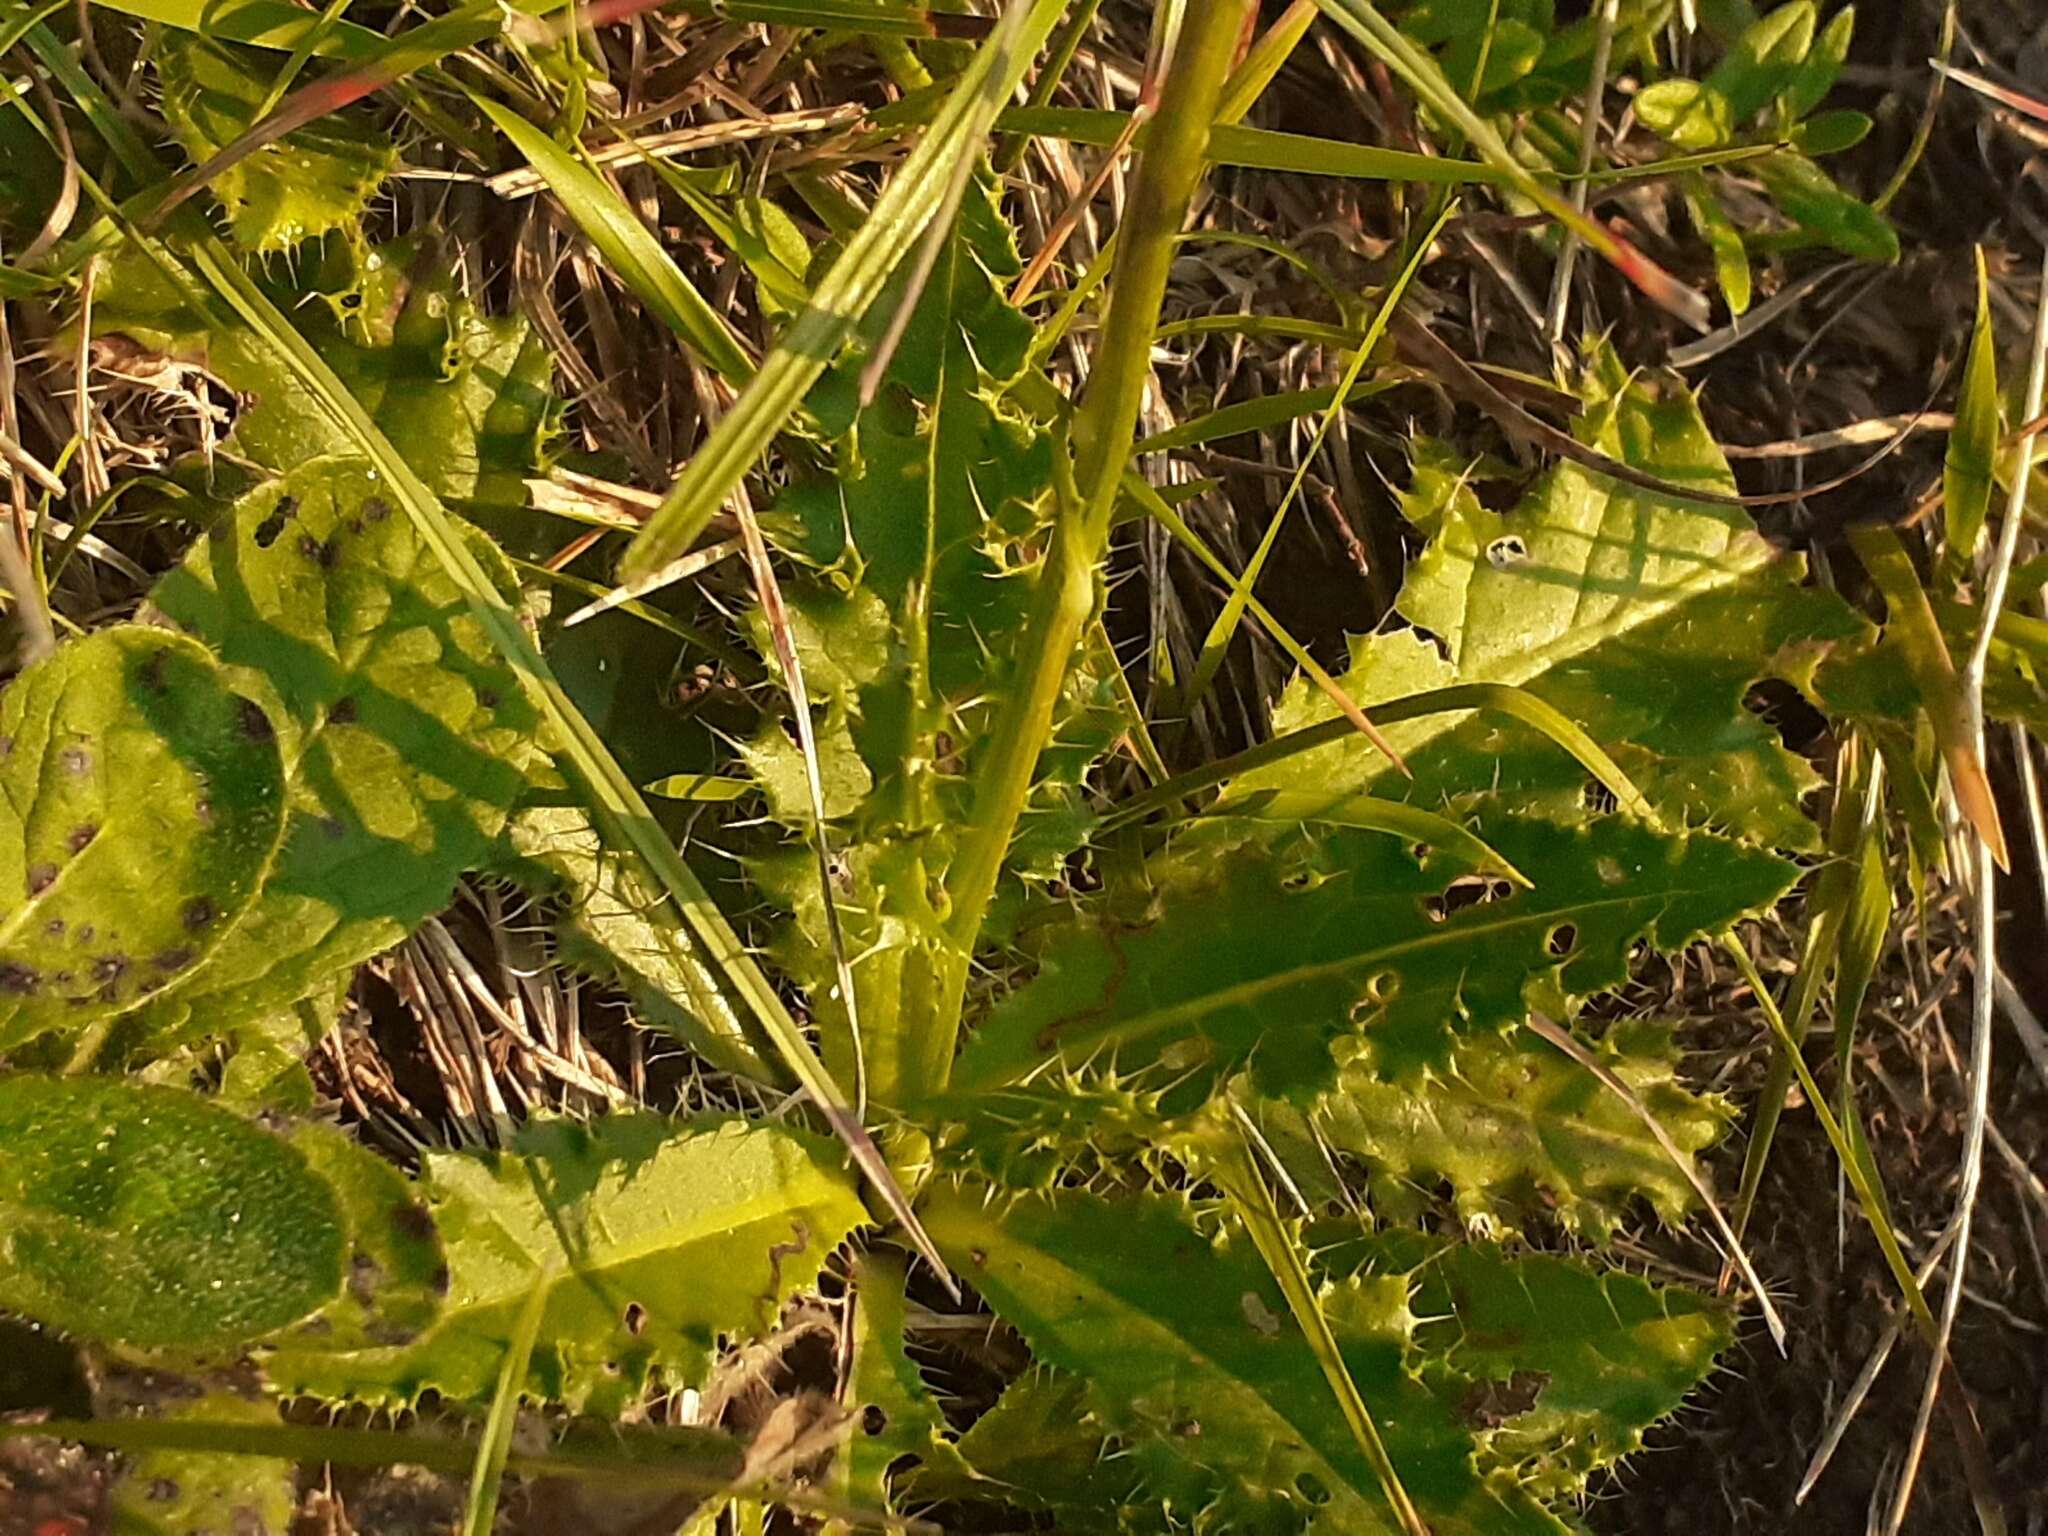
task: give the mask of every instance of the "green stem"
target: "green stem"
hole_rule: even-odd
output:
[[[1030,792],[1039,755],[1050,737],[1055,705],[1096,601],[1096,569],[1104,550],[1151,368],[1151,349],[1178,235],[1202,173],[1206,143],[1250,0],[1192,0],[1163,87],[1158,121],[1133,176],[1095,369],[1074,421],[1074,482],[1060,487],[1058,515],[1018,663],[1019,681],[998,719],[961,850],[953,868],[942,1018],[950,1020],[941,1080],[957,1033],[968,968],[1011,839]]]

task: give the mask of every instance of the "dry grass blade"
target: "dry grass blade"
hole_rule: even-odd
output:
[[[1541,1014],[1531,1012],[1528,1023],[1533,1032],[1592,1074],[1605,1087],[1619,1098],[1643,1124],[1674,1167],[1693,1189],[1727,1246],[1728,1257],[1738,1266],[1758,1305],[1771,1336],[1782,1356],[1789,1353],[1785,1326],[1747,1252],[1702,1175],[1635,1091],[1564,1028]]]

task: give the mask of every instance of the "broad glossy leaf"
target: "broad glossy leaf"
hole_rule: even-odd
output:
[[[831,1144],[774,1126],[688,1125],[645,1114],[530,1124],[507,1156],[431,1155],[422,1182],[447,1254],[449,1286],[438,1321],[410,1347],[283,1351],[271,1360],[268,1374],[281,1391],[402,1405],[429,1389],[467,1404],[488,1402],[517,1316],[544,1268],[555,1267],[525,1387],[532,1398],[610,1415],[637,1398],[652,1370],[677,1387],[700,1380],[722,1337],[743,1338],[771,1329],[787,1296],[811,1282],[835,1246],[869,1219]]]
[[[238,246],[259,253],[283,251],[338,230],[353,230],[368,202],[398,162],[397,150],[390,138],[349,111],[323,116],[215,175],[209,187],[228,215],[228,228]],[[164,117],[196,165],[202,163],[253,127],[276,72],[276,60],[261,51],[178,31],[159,33],[152,54],[161,88]]]
[[[1182,1201],[1158,1195],[1103,1200],[1077,1191],[988,1203],[971,1190],[940,1190],[925,1207],[929,1228],[950,1261],[1024,1337],[1038,1359],[1083,1379],[1088,1409],[1121,1444],[1115,1475],[1133,1476],[1132,1503],[1164,1511],[1135,1528],[1160,1528],[1176,1518],[1216,1532],[1394,1531],[1391,1513],[1274,1281],[1244,1235],[1203,1230]],[[1491,1486],[1477,1463],[1475,1438],[1413,1373],[1405,1281],[1390,1278],[1358,1282],[1330,1299],[1346,1364],[1371,1408],[1404,1485],[1437,1536],[1474,1532],[1559,1532],[1563,1525],[1509,1483]]]
[[[50,1079],[26,1074],[0,1079],[0,1305],[93,1340],[147,1349],[227,1349],[300,1319],[325,1303],[343,1285],[344,1220],[332,1189],[292,1143],[187,1092],[107,1079]]]
[[[521,791],[536,720],[525,692],[468,612],[454,583],[360,460],[312,459],[242,497],[153,594],[165,614],[212,644],[246,684],[274,701],[284,728],[291,820],[286,842],[257,906],[180,1000],[189,1011],[226,1023],[289,1003],[390,945],[447,902],[458,875],[482,862]],[[473,534],[472,549],[512,589],[501,555]]]
[[[1379,1075],[1403,1083],[1448,1065],[1457,1039],[1501,1031],[1522,1020],[1532,987],[1579,998],[1621,983],[1639,941],[1667,951],[1770,904],[1787,890],[1797,872],[1770,854],[1706,834],[1671,835],[1610,815],[1570,827],[1523,816],[1488,821],[1488,841],[1518,868],[1539,872],[1533,891],[1481,880],[1453,889],[1467,868],[1438,850],[1420,857],[1384,834],[1326,829],[1270,847],[1226,845],[1221,837],[1191,835],[1146,865],[1143,885],[1063,926],[1046,949],[1038,976],[1000,1004],[970,1042],[954,1077],[962,1091],[1019,1081],[1049,1060],[1130,1070],[1153,1065],[1203,1083],[1249,1068],[1259,1089],[1304,1104],[1335,1082],[1337,1053],[1362,1055]]]
[[[1376,1215],[1409,1222],[1429,1213],[1439,1181],[1449,1184],[1458,1214],[1475,1230],[1514,1231],[1530,1220],[1555,1221],[1591,1239],[1603,1240],[1628,1219],[1640,1198],[1665,1222],[1679,1222],[1697,1204],[1695,1192],[1630,1107],[1564,1054],[1518,1031],[1507,1036],[1473,1035],[1457,1042],[1447,1070],[1406,1086],[1381,1082],[1364,1062],[1341,1068],[1337,1087],[1313,1110],[1312,1123],[1330,1149],[1357,1158],[1367,1170],[1366,1193]],[[1643,1019],[1614,1025],[1597,1048],[1605,1063],[1630,1086],[1684,1153],[1697,1153],[1718,1139],[1731,1117],[1728,1105],[1693,1094],[1681,1083],[1668,1027]]]
[[[1568,462],[1543,473],[1507,514],[1482,506],[1474,482],[1499,472],[1429,443],[1418,444],[1404,510],[1428,542],[1413,562],[1396,607],[1413,628],[1357,638],[1344,686],[1363,707],[1447,684],[1484,681],[1520,685],[1576,722],[1606,748],[1657,809],[1674,824],[1711,826],[1774,846],[1811,850],[1819,840],[1800,803],[1819,780],[1743,702],[1754,681],[1773,676],[1804,685],[1831,647],[1866,636],[1869,627],[1834,596],[1805,587],[1802,561],[1773,550],[1737,508],[1681,503],[1619,485]],[[1241,778],[1233,793],[1272,789],[1408,798],[1427,808],[1494,802],[1573,814],[1584,796],[1584,770],[1555,744],[1500,716],[1450,714],[1392,726],[1387,733],[1415,774],[1403,781],[1362,738],[1350,737]],[[1605,348],[1594,356],[1579,437],[1607,455],[1671,481],[1726,493],[1735,485],[1690,393],[1669,378],[1629,374]],[[1321,691],[1297,680],[1275,711],[1275,732],[1302,727],[1335,713]]]
[[[159,629],[120,625],[64,645],[11,682],[0,699],[0,885],[9,895],[0,925],[0,1050],[56,1027],[76,1028],[125,1011],[174,985],[216,954],[254,899],[277,850],[283,824],[284,771],[271,715],[242,693],[203,647]]]
[[[1634,104],[1638,120],[1668,143],[1680,149],[1699,150],[1714,148],[1730,142],[1737,123],[1727,97],[1710,86],[1692,79],[1672,79],[1647,87],[1637,95]]]

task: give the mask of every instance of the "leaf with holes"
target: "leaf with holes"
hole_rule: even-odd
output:
[[[0,923],[0,1050],[55,1028],[75,1029],[133,1008],[183,979],[218,954],[254,899],[277,850],[283,823],[284,772],[272,716],[245,694],[201,646],[157,629],[120,625],[67,644],[14,679],[0,699],[0,885],[13,896]]]
[[[154,1449],[128,1457],[109,1495],[112,1536],[207,1536],[216,1532],[247,1536],[291,1530],[297,1504],[295,1469],[289,1461],[215,1451]],[[237,1425],[275,1427],[279,1419],[275,1403],[249,1399],[228,1391],[211,1391],[166,1405],[161,1417],[170,1424],[185,1421],[220,1427],[225,1441]]]
[[[1678,502],[1604,479],[1572,462],[1547,470],[1505,514],[1483,506],[1477,487],[1501,472],[1428,442],[1418,443],[1403,511],[1428,541],[1412,565],[1396,606],[1411,628],[1354,639],[1346,687],[1363,707],[1440,686],[1482,682],[1518,685],[1559,710],[1604,746],[1664,816],[1782,848],[1815,850],[1818,836],[1801,805],[1819,779],[1744,702],[1760,678],[1809,687],[1814,668],[1834,647],[1861,640],[1870,628],[1835,596],[1805,586],[1802,561],[1772,549],[1738,508]],[[1455,712],[1390,726],[1387,735],[1415,772],[1405,781],[1359,736],[1350,736],[1238,779],[1230,794],[1276,789],[1407,798],[1429,809],[1495,803],[1573,814],[1587,791],[1584,771],[1564,750],[1529,727],[1491,715]],[[1580,440],[1658,478],[1726,494],[1735,485],[1689,391],[1671,380],[1628,373],[1605,347],[1594,356]],[[1275,731],[1293,730],[1335,713],[1322,692],[1299,680],[1275,711]]]
[[[228,228],[238,246],[257,252],[282,251],[337,230],[354,230],[370,198],[396,167],[399,155],[391,139],[349,112],[323,116],[218,173],[209,185],[228,216]],[[196,35],[166,30],[157,34],[153,51],[165,121],[197,165],[239,138],[254,125],[277,71],[276,59],[260,51]]]
[[[243,685],[273,703],[288,764],[290,827],[260,901],[203,973],[173,999],[203,1027],[232,1023],[288,1004],[395,942],[447,902],[457,876],[482,862],[521,791],[537,722],[523,688],[465,608],[457,588],[359,460],[313,459],[235,502],[152,596],[162,612],[215,647]],[[478,535],[471,546],[513,591],[502,557]]]
[[[488,1403],[517,1316],[542,1271],[554,1269],[525,1389],[534,1399],[611,1415],[638,1398],[652,1370],[673,1387],[699,1382],[722,1337],[747,1338],[772,1329],[787,1297],[812,1283],[832,1249],[868,1220],[853,1180],[828,1144],[782,1127],[677,1123],[649,1114],[626,1114],[582,1124],[562,1119],[528,1125],[508,1155],[429,1154],[422,1183],[448,1258],[447,1292],[437,1322],[412,1345],[319,1350],[303,1340],[271,1357],[267,1375],[281,1392],[398,1406],[430,1390],[464,1403]]]
[[[1448,1066],[1458,1040],[1500,1032],[1524,1019],[1532,991],[1570,1001],[1622,983],[1638,943],[1670,951],[1771,904],[1790,887],[1797,870],[1769,853],[1705,833],[1667,835],[1617,815],[1566,825],[1521,815],[1489,820],[1486,840],[1518,868],[1542,872],[1534,890],[1476,877],[1444,850],[1412,850],[1384,834],[1348,829],[1299,830],[1264,846],[1228,840],[1246,835],[1216,821],[1185,836],[1092,908],[1053,929],[1037,976],[1000,1004],[968,1045],[954,1078],[961,1092],[1020,1081],[1055,1059],[1068,1067],[1157,1068],[1198,1088],[1248,1068],[1259,1090],[1306,1105],[1336,1082],[1338,1056],[1403,1085]]]
[[[147,1349],[226,1350],[306,1317],[341,1289],[345,1223],[332,1188],[292,1143],[187,1092],[115,1080],[24,1075],[0,1078],[0,1305],[92,1340]]]

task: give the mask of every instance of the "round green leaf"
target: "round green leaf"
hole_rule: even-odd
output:
[[[324,1303],[342,1283],[342,1221],[333,1192],[298,1151],[282,1139],[187,1092],[117,1080],[55,1079],[24,1075],[0,1080],[0,1305],[88,1338],[146,1348],[229,1347],[290,1323]]]
[[[278,845],[283,821],[283,772],[271,718],[258,705],[228,688],[223,672],[202,646],[157,629],[122,625],[71,643],[23,673],[0,698],[0,1050],[59,1025],[75,1027],[124,1011],[180,979],[210,955],[252,900]]]

